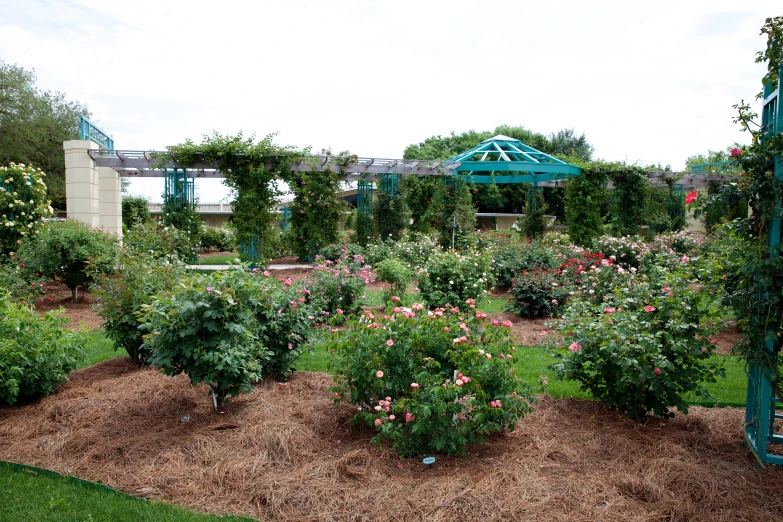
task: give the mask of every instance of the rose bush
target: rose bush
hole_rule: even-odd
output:
[[[434,452],[450,454],[465,454],[467,444],[478,444],[494,433],[513,428],[514,424],[529,411],[532,400],[527,394],[527,386],[517,378],[512,362],[516,350],[507,335],[510,323],[487,322],[485,313],[475,310],[475,302],[470,298],[465,304],[427,311],[422,304],[414,303],[410,308],[394,307],[379,318],[369,311],[350,321],[344,331],[335,331],[325,344],[335,355],[330,365],[335,374],[332,391],[336,402],[347,401],[359,408],[353,420],[367,424],[377,430],[376,441],[388,440],[401,457]]]
[[[47,199],[46,186],[43,180],[45,175],[41,170],[22,164],[10,163],[10,166],[0,166],[0,256],[4,256],[17,251],[24,240],[37,235],[46,218],[50,217],[55,213]]]
[[[494,278],[492,268],[492,262],[489,254],[471,250],[465,252],[453,251],[436,251],[431,254],[424,267],[419,269],[417,275],[421,298],[427,302],[429,306],[434,307],[443,306],[447,303],[462,303],[469,299],[479,299],[485,296],[493,284]]]

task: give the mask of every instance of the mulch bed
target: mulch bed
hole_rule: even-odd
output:
[[[64,309],[64,315],[70,319],[68,327],[74,329],[93,329],[102,327],[103,319],[94,311],[94,305],[98,302],[96,297],[84,291],[82,287],[78,288],[79,303],[72,303],[72,291],[59,281],[48,281],[46,288],[46,294],[42,302],[33,302],[35,309],[41,314],[54,310]]]
[[[471,450],[466,457],[439,457],[431,469],[414,460],[399,461],[386,448],[369,444],[370,431],[350,427],[351,406],[333,406],[328,397],[329,376],[318,373],[295,374],[287,384],[263,383],[252,392],[233,399],[224,412],[214,412],[205,386],[191,387],[186,377],[167,378],[153,369],[136,369],[128,359],[117,359],[75,372],[57,393],[31,405],[0,409],[0,459],[38,466],[106,484],[132,494],[168,500],[204,511],[245,514],[266,520],[333,521],[364,520],[490,520],[715,521],[730,520],[783,521],[783,468],[756,469],[742,443],[743,410],[692,408],[691,415],[639,424],[587,400],[543,398],[532,414],[519,423],[516,430]]]

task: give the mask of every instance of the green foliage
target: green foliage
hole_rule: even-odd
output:
[[[40,273],[36,273],[26,268],[24,263],[21,263],[14,258],[8,258],[6,263],[0,263],[0,288],[9,292],[9,298],[14,302],[25,304],[31,304],[37,301],[43,303],[46,298],[45,286],[47,279],[42,277]],[[47,299],[51,302],[51,298]]]
[[[384,300],[387,301],[393,296],[403,296],[406,292],[407,288],[415,276],[414,272],[407,264],[396,258],[389,258],[377,264],[374,268],[376,274],[379,280],[387,284],[384,288]]]
[[[382,190],[378,190],[374,199],[372,209],[372,217],[376,232],[382,241],[391,240],[399,240],[404,232],[408,219],[408,213],[403,195],[398,193],[393,195]]]
[[[480,444],[489,436],[511,427],[529,410],[531,401],[526,394],[527,388],[516,376],[512,363],[514,348],[503,327],[487,324],[483,313],[474,311],[471,299],[462,308],[438,309],[428,314],[422,305],[414,303],[409,312],[397,307],[387,312],[389,319],[376,319],[371,312],[349,322],[345,331],[335,333],[324,344],[336,354],[331,366],[335,373],[335,402],[347,401],[360,408],[354,419],[377,429],[376,441],[388,440],[401,457],[434,453],[465,454],[467,444]]]
[[[207,383],[211,390],[216,409],[225,404],[228,398],[249,390],[252,383],[261,379],[263,364],[269,357],[254,331],[255,321],[253,304],[258,296],[258,286],[240,270],[227,270],[205,275],[197,275],[182,280],[168,292],[155,297],[150,305],[143,305],[139,314],[140,328],[146,332],[141,352],[152,353],[151,364],[157,365],[164,374],[174,376],[185,372],[192,384]]]
[[[63,326],[69,321],[60,314],[49,313],[41,317],[30,307],[12,302],[8,294],[5,290],[0,293],[0,403],[11,405],[19,401],[34,400],[54,392],[56,385],[66,380],[67,373],[76,367],[78,359],[82,356],[85,342],[82,335]]]
[[[199,247],[204,251],[208,252],[213,249],[219,252],[233,251],[238,247],[233,231],[224,227],[216,227],[205,225],[201,231],[199,237]]]
[[[314,320],[318,322],[323,322],[336,315],[350,314],[357,313],[361,307],[361,297],[364,292],[365,286],[371,282],[371,273],[367,268],[352,266],[341,258],[337,263],[328,260],[315,266],[312,275],[307,280],[305,288],[306,300],[313,314]]]
[[[547,210],[542,191],[534,187],[531,190],[532,197],[529,197],[525,210],[525,216],[522,221],[520,230],[524,236],[530,239],[537,239],[543,236],[546,229],[546,223],[544,217]]]
[[[408,229],[413,232],[420,233],[429,233],[433,230],[433,226],[431,222],[432,216],[432,207],[437,185],[442,181],[435,176],[429,176],[421,178],[414,176],[404,176],[400,183],[406,206],[410,213],[411,222],[409,222]]]
[[[550,317],[555,315],[568,297],[568,289],[562,284],[554,271],[543,269],[535,269],[531,271],[523,270],[513,281],[513,285],[511,289],[512,298],[505,308],[521,317]]]
[[[524,271],[530,271],[538,269],[549,269],[554,268],[558,265],[551,249],[546,248],[536,241],[528,244],[522,244],[517,242],[507,241],[498,245],[491,250],[496,287],[503,289],[511,288],[514,279]]]
[[[469,247],[473,241],[476,224],[475,209],[472,204],[471,193],[465,181],[459,178],[444,177],[436,186],[433,198],[433,203],[430,213],[434,227],[439,233],[439,243],[444,248],[464,249]]]
[[[122,226],[124,234],[128,230],[140,224],[146,223],[150,219],[150,215],[148,206],[148,202],[145,198],[136,196],[123,196],[121,205],[122,211]]]
[[[198,259],[195,246],[187,232],[171,226],[165,226],[159,223],[149,221],[137,225],[126,232],[123,238],[124,246],[131,255],[144,256],[171,262],[193,262]]]
[[[606,187],[608,179],[608,173],[596,164],[582,165],[582,175],[571,178],[566,186],[565,201],[565,215],[568,226],[568,233],[574,244],[587,248],[595,238],[603,234],[604,217],[601,210],[608,198]]]
[[[203,223],[200,216],[191,203],[183,200],[178,201],[174,201],[172,197],[166,197],[162,208],[163,224],[167,227],[172,227],[183,233],[186,240],[194,249],[200,244],[200,235]],[[197,256],[193,255],[184,260],[191,262],[195,261]]]
[[[47,196],[55,207],[65,209],[65,163],[63,151],[63,141],[78,139],[78,116],[90,116],[87,106],[77,102],[66,101],[64,93],[40,90],[36,86],[36,77],[34,71],[0,61],[0,164],[12,163],[30,165],[48,173]]]
[[[424,268],[419,269],[417,276],[421,298],[432,307],[439,307],[447,304],[462,303],[469,299],[478,300],[487,294],[494,280],[491,257],[486,253],[480,253],[472,250],[467,252],[451,251],[434,252],[429,258]]]
[[[171,291],[178,281],[186,276],[186,271],[183,265],[140,252],[133,255],[124,254],[119,257],[117,274],[102,274],[92,292],[100,299],[98,315],[104,319],[103,328],[114,343],[115,350],[124,349],[135,363],[141,366],[147,363],[151,353],[144,345],[143,332],[139,327],[141,323],[138,313],[144,305],[150,305],[157,296]]]
[[[436,239],[432,236],[415,234],[408,234],[406,238],[400,241],[388,241],[384,242],[378,241],[367,246],[364,253],[367,263],[375,265],[388,258],[397,258],[405,262],[411,267],[420,267],[425,265],[429,256],[441,249]]]
[[[118,246],[114,235],[93,229],[83,223],[71,220],[47,224],[34,239],[23,244],[18,256],[28,269],[47,278],[59,280],[72,290],[74,303],[78,297],[77,290],[78,286],[91,283],[99,273],[112,273],[115,268]]]
[[[245,139],[241,133],[236,136],[223,136],[216,132],[210,136],[204,136],[201,144],[194,144],[190,139],[178,145],[168,147],[169,152],[175,154],[179,163],[187,168],[197,162],[209,163],[220,169],[225,175],[225,184],[236,192],[235,199],[232,203],[233,219],[237,232],[237,243],[249,242],[253,238],[259,238],[264,244],[272,229],[272,222],[276,220],[274,212],[277,197],[280,193],[275,182],[275,178],[290,176],[289,162],[299,162],[304,157],[290,148],[276,146],[272,141],[273,135],[268,135],[258,142],[253,137]],[[258,264],[262,264],[263,259],[250,259],[243,253],[243,259]]]
[[[53,215],[53,210],[46,198],[46,186],[43,180],[45,174],[38,169],[22,164],[12,163],[8,166],[0,166],[0,258],[18,250],[23,241],[37,235],[44,224],[44,219]]]
[[[701,382],[712,382],[724,373],[717,365],[708,361],[713,349],[711,338],[720,322],[717,302],[711,293],[689,288],[692,281],[685,270],[671,273],[663,272],[652,278],[644,276],[628,281],[627,286],[616,288],[604,302],[596,304],[586,300],[574,300],[566,309],[558,329],[559,336],[556,342],[561,348],[554,351],[562,360],[553,367],[563,378],[576,380],[596,398],[608,406],[643,421],[649,413],[669,417],[674,416],[669,408],[675,407],[687,413],[688,405],[684,398],[685,393],[694,391],[700,397],[710,398]]]
[[[595,148],[590,145],[584,133],[578,137],[573,129],[564,129],[549,135],[549,143],[545,152],[562,156],[576,157],[584,161],[590,161]]]
[[[345,203],[340,196],[340,172],[326,171],[300,172],[291,182],[290,186],[296,197],[290,207],[291,211],[290,224],[293,237],[296,244],[297,254],[300,260],[312,260],[321,247],[336,242],[339,235],[339,222],[341,214],[347,208]]]
[[[640,167],[621,164],[608,164],[604,167],[608,172],[611,180],[615,187],[613,197],[613,214],[612,225],[613,233],[617,236],[634,236],[638,234],[640,225],[643,221],[645,214],[645,208],[650,190],[650,184],[644,174],[644,170]]]

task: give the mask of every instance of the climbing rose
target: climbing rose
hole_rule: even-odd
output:
[[[740,156],[743,152],[742,150],[737,148],[733,148],[730,152],[730,153],[732,157],[736,157]]]
[[[694,190],[686,195],[686,200],[685,198],[686,205],[689,205],[693,203],[697,198],[697,192]]]

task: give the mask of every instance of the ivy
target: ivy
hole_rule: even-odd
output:
[[[641,167],[618,164],[614,164],[610,172],[610,177],[614,186],[614,204],[612,226],[614,234],[618,236],[634,236],[638,234],[640,225],[643,219],[645,207],[650,190],[650,185]]]
[[[295,174],[290,174],[286,176],[295,198],[291,206],[290,225],[296,247],[297,254],[300,260],[313,260],[319,249],[337,241],[339,233],[339,220],[343,210],[347,210],[345,202],[340,198],[340,175],[330,170],[325,171],[305,172]]]
[[[442,247],[449,248],[463,249],[469,246],[474,237],[473,233],[476,227],[475,209],[472,202],[471,193],[467,184],[462,178],[443,176],[436,185],[433,197],[433,203],[430,210],[430,215],[435,228],[439,233],[439,241]]]
[[[405,204],[405,199],[400,193],[392,194],[383,190],[379,190],[373,202],[372,213],[373,220],[376,231],[382,240],[400,240],[405,229],[408,213]]]
[[[568,233],[572,241],[576,244],[583,247],[589,247],[594,239],[601,236],[603,232],[604,217],[601,210],[608,198],[606,187],[608,179],[608,172],[596,165],[584,165],[582,169],[582,175],[570,179],[566,185],[565,206],[565,214],[568,225]]]

